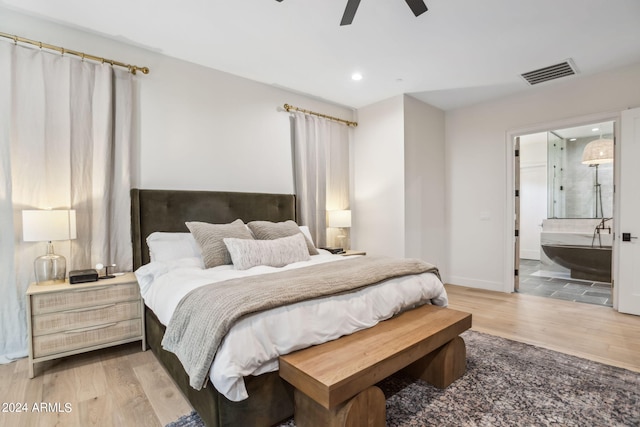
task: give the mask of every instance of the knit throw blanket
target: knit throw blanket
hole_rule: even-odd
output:
[[[400,259],[371,256],[365,256],[347,260],[318,264],[307,267],[223,281],[203,286],[188,293],[179,303],[167,327],[162,343],[164,349],[176,354],[190,378],[190,386],[198,390],[205,386],[209,370],[220,343],[235,322],[242,317],[254,313],[305,300],[350,292],[391,278],[428,272],[439,274],[436,267],[423,261],[414,259]]]

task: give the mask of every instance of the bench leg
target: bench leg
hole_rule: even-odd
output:
[[[350,400],[332,409],[327,409],[296,389],[294,393],[295,399],[295,421],[297,427],[384,427],[386,423],[386,404],[384,394],[378,387],[372,386],[359,393]]]
[[[419,378],[424,380],[438,388],[445,388],[463,375],[466,370],[466,347],[463,339],[458,336],[444,345],[405,368],[406,372],[415,378]]]

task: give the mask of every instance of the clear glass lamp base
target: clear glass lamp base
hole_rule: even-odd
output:
[[[340,234],[336,236],[336,240],[337,246],[343,248],[345,251],[350,249],[350,242],[349,235],[344,231],[346,230],[340,229],[341,233]]]
[[[44,285],[64,283],[66,274],[66,261],[65,256],[54,254],[52,249],[45,255],[41,256],[36,259],[34,263],[36,281],[38,285]]]

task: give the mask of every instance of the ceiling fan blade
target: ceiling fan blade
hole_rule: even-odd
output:
[[[423,0],[405,0],[406,2],[409,6],[416,17],[427,11],[428,9],[426,5]]]
[[[353,20],[358,7],[361,0],[348,0],[340,25],[342,26],[351,24]]]

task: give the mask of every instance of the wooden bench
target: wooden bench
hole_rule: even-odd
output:
[[[375,384],[401,369],[440,388],[445,388],[465,373],[466,365],[466,347],[460,334],[471,327],[471,314],[431,305],[425,305],[380,323],[373,327],[326,343],[305,349],[280,357],[280,376],[295,387],[295,419],[297,427],[321,426],[325,427],[362,426],[384,426],[386,416],[384,394]]]

